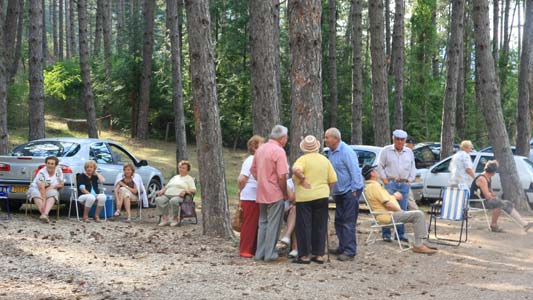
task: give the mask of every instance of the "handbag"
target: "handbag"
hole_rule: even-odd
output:
[[[233,217],[232,222],[232,227],[234,231],[239,232],[241,231],[241,227],[243,220],[243,211],[241,206],[240,203]]]

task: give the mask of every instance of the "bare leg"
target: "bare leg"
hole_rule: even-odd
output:
[[[130,219],[131,217],[131,202],[129,197],[124,197],[124,206],[126,211],[127,217],[127,219]]]
[[[119,214],[121,210],[123,202],[123,192],[122,192],[119,190],[115,192],[116,202],[116,209]]]
[[[290,237],[294,231],[295,225],[296,214],[296,210],[294,206],[290,208],[289,211],[287,219],[287,227],[285,235],[286,237]]]
[[[491,223],[491,227],[497,227],[497,222],[499,217],[501,213],[501,209],[499,208],[495,208],[497,209],[493,209],[492,214]]]
[[[521,226],[525,226],[528,225],[528,222],[523,219],[516,209],[513,208],[510,214],[510,216],[514,218]]]
[[[45,205],[43,214],[47,216],[55,203],[55,198],[53,197],[51,197],[46,200],[46,204]]]
[[[83,216],[83,220],[86,221],[89,219],[88,214],[91,208],[92,207],[85,206],[84,209]]]
[[[94,218],[97,222],[100,221],[100,211],[102,210],[103,206],[100,206],[98,205],[95,210]]]
[[[41,198],[35,198],[37,197],[33,198],[33,201],[39,210],[40,213],[43,214],[44,214],[44,207],[43,202]]]

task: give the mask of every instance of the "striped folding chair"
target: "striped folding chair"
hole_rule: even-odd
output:
[[[468,237],[468,205],[469,191],[467,190],[455,187],[446,187],[441,190],[441,199],[432,204],[431,205],[430,214],[429,231],[433,223],[434,236],[436,240],[435,242],[446,245],[450,245],[459,246],[462,242],[466,242]],[[461,222],[461,225],[458,239],[442,238],[438,236],[437,229],[437,219],[452,221]],[[442,241],[448,241],[454,243],[440,242]],[[463,237],[463,231],[464,233],[464,240]]]

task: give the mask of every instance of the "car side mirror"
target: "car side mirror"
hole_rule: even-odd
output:
[[[138,166],[147,166],[148,164],[147,160],[141,160],[140,162],[139,160]]]

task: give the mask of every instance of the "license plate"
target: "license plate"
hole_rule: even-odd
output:
[[[10,192],[15,193],[23,193],[27,192],[28,188],[28,186],[12,186],[12,191]]]

